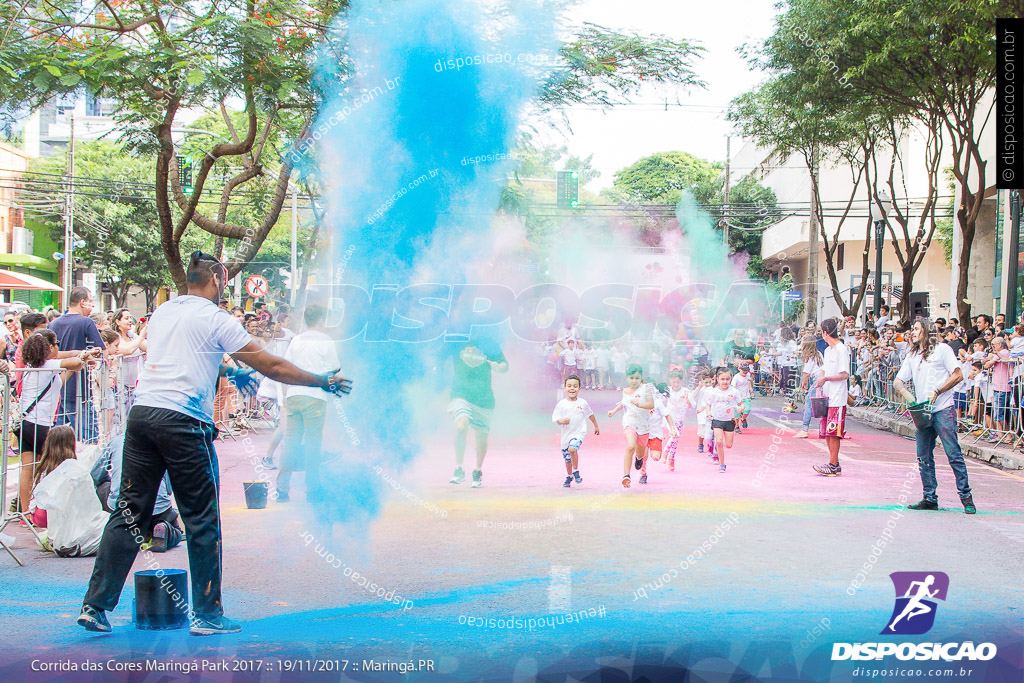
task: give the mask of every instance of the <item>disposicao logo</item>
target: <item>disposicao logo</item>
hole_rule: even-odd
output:
[[[933,627],[937,610],[938,600],[945,601],[949,586],[949,576],[942,572],[895,572],[889,575],[894,585],[896,598],[893,611],[880,635],[920,635],[926,633]],[[939,643],[933,642],[920,643],[908,642],[833,643],[832,660],[879,660],[893,655],[900,660],[936,660],[951,661],[960,660],[985,661],[993,659],[997,652],[996,645],[987,642],[978,644],[966,642]]]
[[[887,626],[879,633],[883,634],[918,635],[928,632],[933,626],[937,608],[936,600],[945,601],[949,585],[949,576],[942,572],[895,572],[890,574],[896,593],[895,605]]]

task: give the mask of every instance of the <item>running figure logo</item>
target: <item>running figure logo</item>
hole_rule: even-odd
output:
[[[887,625],[880,634],[920,635],[930,630],[934,623],[937,605],[936,600],[945,601],[949,584],[948,575],[942,572],[895,572],[889,575],[894,585],[896,596],[894,609]]]

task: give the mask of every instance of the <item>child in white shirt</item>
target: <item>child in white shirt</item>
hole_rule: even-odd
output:
[[[569,488],[573,480],[578,484],[583,483],[578,467],[578,454],[587,431],[586,422],[588,417],[594,425],[594,435],[599,435],[599,428],[594,413],[586,400],[578,396],[580,389],[580,378],[571,374],[564,382],[565,398],[559,401],[552,414],[552,421],[561,426],[561,448],[567,474],[563,487]]]
[[[701,398],[700,409],[706,412],[708,418],[710,418],[717,448],[713,460],[719,463],[719,473],[726,473],[725,451],[733,446],[733,431],[735,427],[736,417],[742,408],[742,399],[738,391],[730,385],[732,377],[730,369],[722,367],[718,372],[716,386],[706,391]]]
[[[679,370],[672,370],[670,374],[668,401],[668,409],[676,429],[676,434],[669,442],[665,451],[669,471],[674,471],[675,465],[675,457],[682,427],[685,421],[686,412],[693,404],[691,392],[683,386],[683,373]]]

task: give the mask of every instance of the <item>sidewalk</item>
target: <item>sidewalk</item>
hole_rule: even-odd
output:
[[[1006,470],[1019,470],[1024,469],[1024,455],[1008,448],[999,448],[978,444],[970,443],[970,439],[960,434],[960,444],[964,455]],[[862,407],[853,407],[848,409],[849,415],[878,429],[889,431],[899,435],[913,439],[915,435],[915,430],[912,424],[905,421],[900,421],[890,413]]]

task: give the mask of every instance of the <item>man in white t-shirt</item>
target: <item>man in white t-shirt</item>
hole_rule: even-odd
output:
[[[907,507],[914,510],[938,510],[937,485],[933,452],[937,437],[941,440],[956,481],[959,494],[966,514],[976,514],[966,466],[957,438],[957,424],[952,390],[963,380],[962,371],[950,346],[940,342],[933,324],[929,319],[918,319],[911,329],[911,346],[894,382],[894,389],[902,395],[908,403],[927,402],[932,404],[932,426],[917,429],[915,434],[919,467],[923,486],[923,500]],[[908,391],[905,383],[912,380],[916,396]]]
[[[196,251],[191,256],[187,270],[188,293],[162,304],[153,315],[148,326],[148,351],[126,426],[121,489],[115,508],[105,527],[78,623],[90,631],[111,632],[105,613],[117,605],[122,590],[149,527],[159,487],[166,471],[169,476],[181,517],[185,523],[192,588],[192,635],[207,635],[239,632],[241,626],[224,616],[221,598],[222,544],[219,508],[219,472],[214,444],[213,405],[219,366],[224,353],[285,384],[318,387],[332,393],[349,393],[352,382],[333,374],[315,375],[273,355],[254,342],[235,318],[217,305],[226,284],[227,270],[215,257]]]
[[[850,357],[848,347],[838,339],[838,324],[834,318],[828,318],[821,323],[822,336],[828,346],[823,355],[823,374],[815,384],[818,389],[822,389],[828,398],[828,411],[826,417],[821,418],[818,437],[825,440],[829,450],[830,461],[823,465],[815,465],[814,469],[820,474],[827,476],[842,475],[842,470],[839,461],[840,440],[845,436],[845,415],[847,406]]]
[[[281,384],[280,398],[284,430],[284,446],[276,485],[278,502],[288,502],[291,475],[297,460],[305,463],[305,486],[307,500],[316,500],[320,492],[319,468],[321,457],[321,444],[329,394],[317,387],[290,387]],[[341,372],[334,341],[324,332],[325,308],[312,305],[306,307],[303,317],[307,330],[291,340],[284,358],[302,369],[318,375]]]

